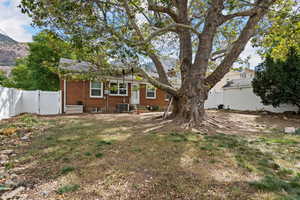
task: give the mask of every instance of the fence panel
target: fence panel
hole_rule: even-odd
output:
[[[30,91],[19,90],[11,88],[0,87],[0,119],[5,119],[23,113],[30,113],[44,115],[53,115],[61,113],[61,92]]]
[[[0,87],[0,119],[5,119],[10,117],[11,107],[10,109],[11,101],[11,92],[9,88]]]
[[[39,91],[23,91],[22,100],[22,112],[25,113],[32,113],[39,114],[39,99],[38,97]]]
[[[225,89],[223,93],[223,99],[225,108],[236,110],[253,111],[268,111],[278,113],[282,113],[286,111],[297,111],[297,107],[290,105],[286,105],[284,104],[277,108],[275,108],[272,106],[267,106],[261,103],[262,100],[258,96],[257,97],[253,91],[253,88],[249,87],[250,88],[239,88]]]
[[[12,97],[11,104],[11,111],[10,116],[14,116],[22,113],[23,111],[23,107],[22,98],[23,94],[22,90],[12,89],[11,90],[10,88]]]
[[[60,92],[46,92],[42,91],[40,92],[39,101],[40,110],[39,108],[39,114],[44,115],[52,115],[59,114],[60,112]]]

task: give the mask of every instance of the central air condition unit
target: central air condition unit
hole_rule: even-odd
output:
[[[117,112],[129,112],[129,104],[117,104]]]

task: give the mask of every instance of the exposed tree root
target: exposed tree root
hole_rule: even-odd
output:
[[[216,119],[215,116],[209,116],[205,115],[203,119],[203,120],[195,122],[197,121],[192,120],[186,121],[185,119],[178,117],[174,117],[172,114],[167,116],[166,120],[169,122],[171,121],[179,127],[180,129],[189,130],[193,132],[199,133],[203,133],[214,132],[219,129],[225,129],[227,130],[231,127],[224,125],[224,121]]]

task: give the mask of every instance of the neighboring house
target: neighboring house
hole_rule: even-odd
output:
[[[254,76],[256,71],[249,69],[246,68],[241,71],[231,71],[226,74],[211,90],[211,92],[222,92],[223,88],[223,86],[227,84],[228,82],[229,81],[239,79],[252,79]]]
[[[245,78],[239,79],[235,79],[228,81],[226,85],[224,85],[222,95],[224,108],[229,109],[237,110],[260,111],[268,111],[272,112],[279,113],[290,111],[297,112],[298,107],[291,105],[283,104],[276,108],[270,105],[265,105],[261,103],[261,98],[254,93],[253,90],[252,83],[253,77],[245,76]]]
[[[165,92],[156,88],[144,81],[134,79],[136,78],[131,76],[119,77],[102,77],[103,81],[87,80],[89,79],[79,80],[71,79],[61,74],[60,87],[61,87],[62,95],[63,112],[69,113],[86,112],[112,112],[127,111],[134,107],[139,107],[157,109],[163,109],[169,105],[169,101]],[[67,70],[71,72],[77,72],[84,73],[89,71],[90,64],[86,62],[79,62],[67,59],[60,59],[60,70]]]

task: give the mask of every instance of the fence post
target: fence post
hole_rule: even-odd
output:
[[[8,111],[8,117],[12,117],[13,116],[12,112],[13,98],[12,92],[13,92],[11,88],[9,88],[8,91],[7,96],[8,94],[8,108],[9,106]]]
[[[58,114],[62,114],[62,90],[61,90],[59,91],[58,92],[58,97],[59,95],[58,100],[59,108],[58,106],[59,110]]]
[[[37,93],[37,97],[38,101],[37,106],[38,104],[38,113],[40,116],[40,90],[38,90]]]

